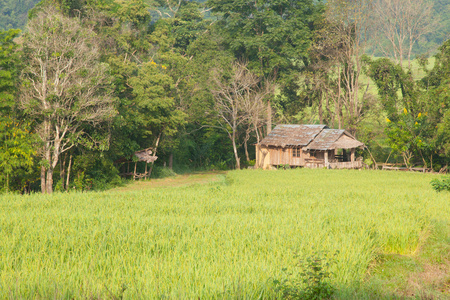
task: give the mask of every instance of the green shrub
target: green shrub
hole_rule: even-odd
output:
[[[436,192],[446,191],[450,191],[450,177],[448,177],[441,180],[437,179],[433,179],[431,182],[431,184],[434,190],[438,191]]]
[[[332,274],[329,270],[330,266],[336,263],[336,258],[338,251],[331,257],[321,252],[315,252],[305,258],[299,258],[298,265],[300,272],[296,273],[287,273],[287,278],[281,281],[274,280],[277,292],[281,292],[284,299],[300,299],[311,300],[330,299],[335,291],[334,286],[329,282]],[[283,269],[283,273],[287,271],[287,269]]]
[[[288,164],[280,164],[282,165],[278,165],[277,168],[278,169],[285,169],[283,170],[291,169],[290,165]]]
[[[221,161],[216,162],[215,164],[211,164],[209,168],[209,169],[214,170],[228,170],[229,168],[227,161],[219,160]]]
[[[155,166],[153,171],[152,178],[161,178],[172,177],[177,175],[173,170],[167,167],[163,167]]]

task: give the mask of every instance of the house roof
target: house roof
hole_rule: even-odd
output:
[[[338,148],[341,149],[347,149],[356,148],[364,145],[363,143],[358,141],[348,132],[342,129],[330,129],[325,125],[279,125],[274,128],[270,134],[261,141],[261,145],[265,146],[284,147],[305,147],[309,150],[329,150]]]
[[[148,148],[138,151],[137,150],[134,154],[137,158],[138,156],[139,161],[144,161],[148,163],[149,163],[153,162],[157,160],[157,156],[151,154],[154,152],[152,152],[153,148]]]
[[[305,146],[309,144],[324,128],[329,128],[325,125],[278,125],[261,141],[261,145],[265,146],[286,147]]]
[[[360,146],[365,145],[363,143],[358,141],[349,133],[345,130],[341,129],[324,129],[305,149],[312,150],[322,150],[343,149],[347,149],[356,148]]]

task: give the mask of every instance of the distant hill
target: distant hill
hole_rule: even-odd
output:
[[[421,37],[419,41],[415,45],[412,53],[413,57],[417,55],[424,54],[434,54],[439,46],[443,44],[446,40],[450,39],[450,0],[432,0],[433,4],[434,17],[438,19],[439,23],[437,27],[431,32]],[[377,49],[368,49],[368,53],[377,56],[384,56],[384,54],[375,50]]]
[[[436,43],[440,45],[447,40],[450,39],[450,0],[434,0],[434,6],[433,6],[436,16],[439,17],[440,23],[440,28],[436,28],[438,29],[430,35],[434,38]]]
[[[22,29],[25,25],[27,20],[28,15],[28,11],[34,7],[41,0],[0,0],[0,30],[5,30],[13,28],[18,28]]]

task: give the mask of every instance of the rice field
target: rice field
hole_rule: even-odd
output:
[[[0,299],[71,299],[75,298],[126,299],[270,299],[279,297],[272,282],[283,277],[282,269],[295,270],[296,256],[305,257],[316,251],[331,253],[339,251],[331,268],[333,286],[344,289],[357,290],[368,276],[368,270],[378,253],[413,255],[428,236],[432,236],[436,224],[450,226],[450,198],[448,193],[435,193],[429,184],[434,175],[402,172],[296,169],[272,171],[252,170],[232,171],[215,182],[181,187],[162,188],[123,192],[118,191],[25,196],[11,195],[0,195]]]

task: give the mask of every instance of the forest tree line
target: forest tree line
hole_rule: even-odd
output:
[[[403,162],[407,166],[419,164],[439,171],[449,165],[450,148],[450,41],[443,31],[435,30],[442,25],[431,2],[423,0],[330,1],[300,0],[261,1],[209,0],[204,2],[161,0],[43,0],[29,12],[24,30],[10,29],[0,32],[0,179],[3,190],[27,192],[40,190],[44,193],[74,189],[103,189],[120,182],[119,173],[125,172],[136,160],[134,151],[153,147],[158,157],[154,171],[158,173],[208,169],[241,168],[254,164],[254,145],[278,123],[325,124],[332,128],[345,128],[367,145],[370,151],[361,152],[368,164],[386,160]],[[431,59],[416,53],[433,31],[441,34],[443,43]],[[367,55],[370,51],[383,54],[384,58]]]

